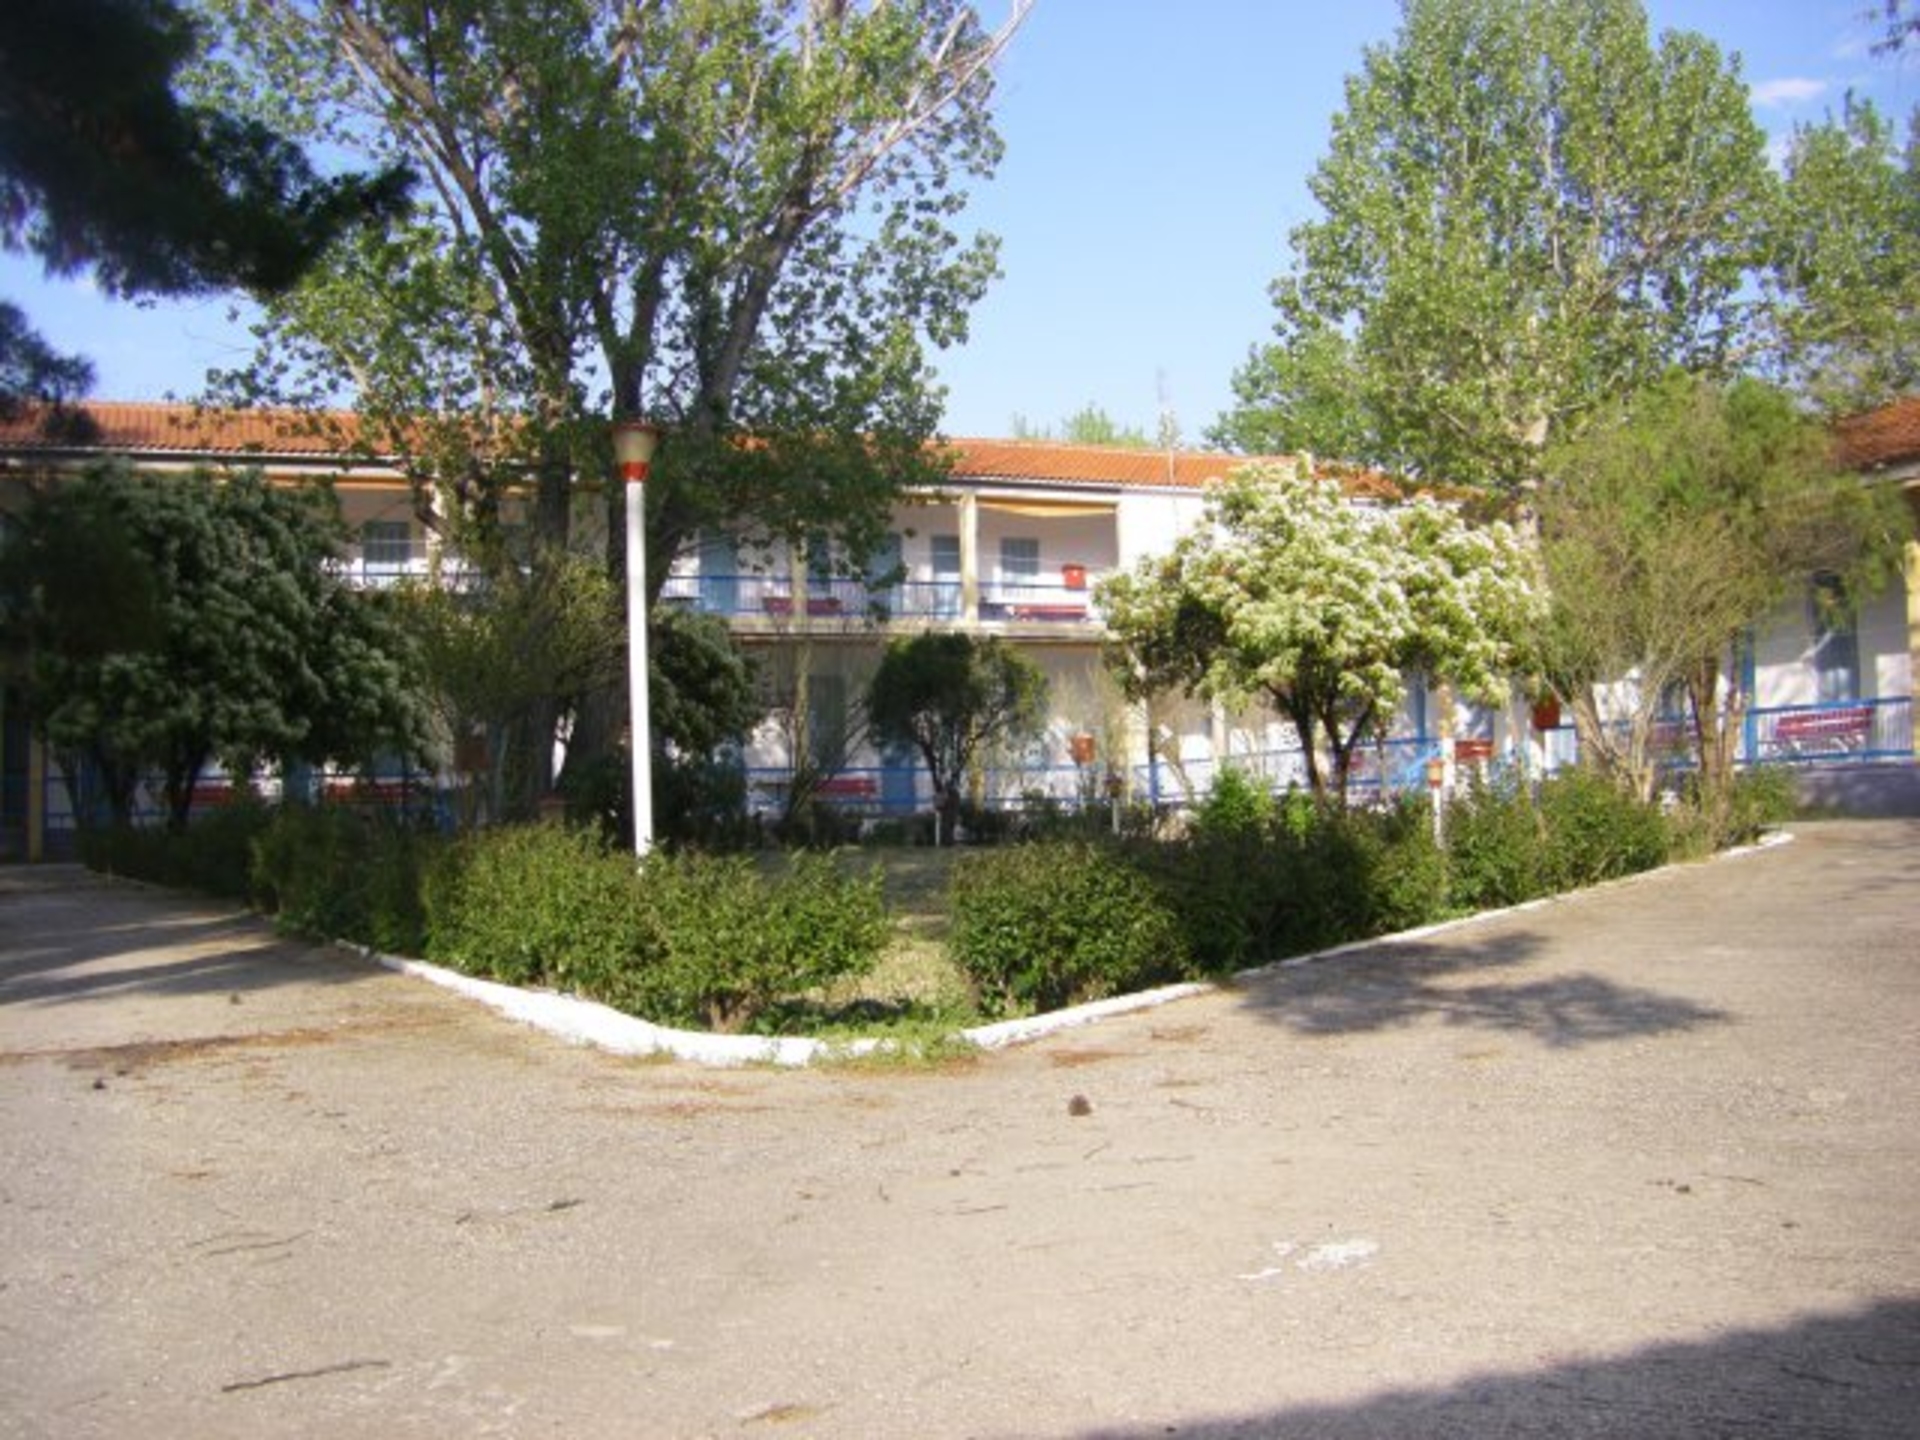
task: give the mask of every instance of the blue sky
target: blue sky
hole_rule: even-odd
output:
[[[1266,285],[1287,266],[1286,231],[1312,213],[1306,186],[1363,45],[1389,40],[1398,26],[1398,0],[1039,0],[1002,64],[998,112],[1008,152],[995,179],[976,187],[972,221],[1001,237],[1003,278],[973,316],[968,344],[938,356],[948,395],[946,431],[955,436],[1008,435],[1018,415],[1036,427],[1054,426],[1089,402],[1150,433],[1164,404],[1192,444],[1231,401],[1230,376],[1271,325]],[[1875,30],[1861,15],[1875,0],[1647,0],[1654,27],[1696,29],[1741,55],[1760,121],[1777,134],[1836,105],[1849,87],[1902,116],[1920,101],[1920,69],[1867,54]],[[244,336],[228,324],[224,298],[136,307],[105,302],[83,284],[47,283],[31,261],[0,256],[0,293],[20,301],[48,339],[95,361],[99,399],[149,399],[194,394],[207,367],[244,359]],[[1008,0],[979,0],[989,23],[1004,15]]]

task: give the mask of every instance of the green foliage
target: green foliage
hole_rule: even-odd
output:
[[[591,831],[551,825],[500,827],[459,840],[447,861],[430,872],[425,890],[428,958],[471,973],[513,984],[544,984],[576,991],[626,1009],[646,996],[642,973],[664,953],[658,927],[645,905],[632,855],[609,851]]]
[[[1265,827],[1235,830],[1198,829],[1184,840],[1149,842],[1131,853],[1174,908],[1197,971],[1208,974],[1226,974],[1258,964],[1274,954],[1276,927],[1296,883],[1295,852],[1277,831]]]
[[[1262,780],[1233,765],[1225,765],[1216,774],[1211,787],[1194,810],[1191,827],[1195,834],[1208,837],[1258,836],[1270,830],[1277,822],[1277,808],[1271,792]]]
[[[84,755],[100,769],[117,819],[127,820],[135,783],[149,769],[163,773],[172,827],[184,827],[196,777],[212,759],[359,762],[379,750],[415,751],[424,726],[411,682],[406,639],[379,598],[355,592],[330,569],[344,538],[331,491],[272,487],[258,474],[137,475],[104,466],[37,499],[0,560],[0,611],[29,656],[28,684],[35,723],[55,749]]]
[[[1749,845],[1767,831],[1791,819],[1799,805],[1793,774],[1784,767],[1759,766],[1743,770],[1735,778],[1728,804],[1723,831],[1715,838],[1719,845]]]
[[[572,991],[659,1022],[742,1030],[772,1013],[779,1002],[872,968],[891,934],[876,873],[851,879],[827,856],[797,855],[783,871],[768,877],[753,858],[653,852],[638,870],[630,853],[611,852],[589,831],[539,825],[492,830],[463,840],[429,878],[427,905],[430,958],[512,984],[541,984]]]
[[[81,833],[81,859],[93,870],[244,902],[253,899],[253,847],[274,821],[277,811],[257,801],[241,799],[197,819],[181,832],[121,825]]]
[[[24,311],[10,301],[0,301],[0,420],[14,421],[33,405],[42,406],[39,429],[48,438],[97,439],[98,425],[71,403],[82,398],[94,383],[94,369],[86,359],[56,351],[31,325]]]
[[[1583,754],[1594,757],[1618,785],[1648,799],[1653,795],[1659,758],[1654,741],[1662,697],[1682,686],[1705,724],[1694,755],[1710,808],[1731,780],[1739,716],[1724,704],[1721,665],[1747,632],[1818,572],[1840,575],[1856,590],[1869,588],[1890,571],[1912,521],[1896,494],[1833,473],[1827,436],[1784,393],[1748,379],[1725,387],[1678,372],[1602,414],[1579,439],[1549,453],[1547,482],[1538,495],[1540,557],[1551,595],[1550,621],[1538,634],[1536,662],[1573,710]],[[1626,674],[1636,677],[1631,692],[1617,683]]]
[[[1057,438],[1068,444],[1104,446],[1133,449],[1149,449],[1161,444],[1177,443],[1177,437],[1159,440],[1137,427],[1123,426],[1099,405],[1090,402],[1061,422],[1057,431],[1051,426],[1034,427],[1023,415],[1013,416],[1010,435],[1017,440],[1051,441]]]
[[[223,109],[183,103],[174,89],[177,75],[197,47],[195,20],[172,0],[15,0],[10,16],[12,38],[0,57],[0,189],[7,245],[34,253],[63,274],[91,265],[109,292],[179,294],[229,286],[282,290],[344,232],[366,221],[391,217],[404,201],[409,181],[403,169],[323,180],[297,146],[271,129]]]
[[[610,471],[605,394],[616,417],[646,408],[669,434],[646,489],[651,578],[706,525],[758,539],[830,534],[869,554],[900,484],[940,471],[928,448],[939,414],[927,353],[965,337],[966,313],[996,273],[995,242],[956,229],[969,178],[990,173],[1000,152],[990,119],[992,63],[1018,22],[990,35],[959,0],[832,6],[777,0],[665,5],[559,0],[438,7],[388,0],[339,8],[202,0],[219,42],[202,82],[219,93],[253,95],[274,120],[355,154],[405,154],[429,180],[409,230],[335,253],[328,268],[268,313],[260,357],[232,386],[243,395],[317,399],[352,375],[355,409],[423,476],[446,477],[445,514],[493,505],[531,475],[538,547],[567,549],[575,475]],[[620,535],[624,498],[614,486],[605,497],[608,534]]]
[[[1538,446],[1576,432],[1595,408],[1679,365],[1710,371],[1734,363],[1751,334],[1749,307],[1773,181],[1739,67],[1698,34],[1668,30],[1655,41],[1636,0],[1411,0],[1394,41],[1367,49],[1310,185],[1322,214],[1292,232],[1293,270],[1274,284],[1279,342],[1254,356],[1236,383],[1241,410],[1221,427],[1222,437],[1260,453],[1312,450],[1463,483],[1512,488],[1533,477]]]
[[[650,856],[641,878],[645,901],[661,936],[662,954],[637,977],[644,1012],[658,1019],[702,1024],[723,1033],[748,1029],[781,999],[869,972],[877,962],[890,934],[877,868],[858,878],[845,875],[830,855],[796,853],[783,874],[769,881],[751,857],[686,854]]]
[[[285,806],[275,812],[271,824],[254,840],[251,876],[255,902],[276,916],[277,924],[286,931],[316,939],[343,939],[387,953],[418,955],[425,946],[424,877],[437,861],[440,841],[404,821],[339,806]]]
[[[1545,869],[1552,890],[1571,890],[1655,868],[1669,861],[1672,843],[1668,822],[1657,804],[1639,801],[1593,770],[1578,768],[1560,772],[1541,784],[1539,802],[1548,841]]]
[[[1284,715],[1301,738],[1310,786],[1317,797],[1343,801],[1357,747],[1380,732],[1406,694],[1409,672],[1452,681],[1468,694],[1502,695],[1524,639],[1543,609],[1530,556],[1506,525],[1471,526],[1454,511],[1423,498],[1379,511],[1358,509],[1340,485],[1290,467],[1248,466],[1209,496],[1208,523],[1182,538],[1171,552],[1103,582],[1098,592],[1110,628],[1110,659],[1123,686],[1138,698],[1169,689],[1227,701],[1262,698]]]
[[[1547,866],[1546,822],[1523,773],[1505,768],[1489,779],[1476,772],[1446,805],[1444,822],[1451,905],[1462,911],[1498,908],[1526,902],[1547,892],[1550,882]]]
[[[1815,126],[1796,126],[1787,148],[1780,198],[1770,226],[1770,288],[1782,372],[1829,414],[1865,410],[1920,388],[1920,149],[1911,126],[1906,145],[1870,102],[1847,97],[1841,114]]]
[[[1432,923],[1449,913],[1449,885],[1446,855],[1433,833],[1430,805],[1424,797],[1403,799],[1366,817],[1359,847],[1366,900],[1364,908],[1366,934],[1394,933]]]
[[[996,1015],[1042,1011],[1178,979],[1191,973],[1191,958],[1176,914],[1134,866],[1110,846],[1081,842],[1048,843],[968,854],[954,869],[951,891],[951,951],[973,983],[983,1014]]]
[[[764,709],[757,695],[755,664],[733,633],[726,617],[674,605],[655,606],[650,619],[651,711],[657,746],[669,746],[679,755],[707,755],[728,744],[740,741],[761,717]]]
[[[586,695],[618,681],[625,674],[626,644],[616,589],[605,573],[584,559],[553,554],[529,570],[506,563],[484,585],[456,588],[433,582],[406,587],[397,595],[418,652],[422,685],[434,712],[438,746],[451,759],[469,737],[484,736],[489,764],[470,792],[492,818],[531,816],[551,763],[540,744],[555,710],[577,706]],[[462,818],[470,825],[481,817],[471,812]]]
[[[948,839],[957,820],[965,777],[981,752],[991,745],[1020,743],[1037,735],[1045,722],[1046,678],[1032,658],[996,637],[981,639],[965,634],[928,632],[891,641],[869,687],[867,706],[871,734],[876,744],[909,747],[925,760]]]

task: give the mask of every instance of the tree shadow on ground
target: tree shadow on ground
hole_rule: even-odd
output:
[[[1535,933],[1519,931],[1476,942],[1403,942],[1386,944],[1313,964],[1270,969],[1242,979],[1240,991],[1244,1003],[1257,1015],[1311,1036],[1374,1032],[1434,1019],[1453,1026],[1527,1035],[1556,1049],[1663,1034],[1728,1021],[1728,1013],[1681,997],[1626,985],[1591,973],[1502,978],[1487,973],[1516,969],[1543,952],[1546,943]]]
[[[0,926],[0,1004],[53,1004],[130,994],[181,995],[259,991],[289,984],[332,985],[362,980],[375,972],[341,954],[277,937],[265,921],[246,913],[163,892],[107,885],[82,876],[63,886],[44,885],[7,895],[8,912]]]
[[[1258,1437],[1313,1437],[1318,1440],[1380,1440],[1383,1436],[1437,1440],[1485,1440],[1489,1437],[1597,1436],[1653,1440],[1693,1436],[1810,1437],[1899,1440],[1914,1436],[1920,1411],[1920,1300],[1887,1300],[1853,1312],[1812,1317],[1775,1329],[1735,1331],[1709,1342],[1661,1344],[1609,1359],[1576,1359],[1525,1370],[1472,1377],[1442,1389],[1389,1391],[1348,1404],[1302,1405],[1256,1414],[1185,1419],[1141,1427],[1104,1428],[1083,1432],[1080,1440],[1136,1440],[1172,1436],[1193,1440],[1254,1440]]]

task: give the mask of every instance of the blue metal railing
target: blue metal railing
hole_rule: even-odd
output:
[[[804,617],[811,621],[961,620],[964,616],[963,592],[959,579],[907,580],[888,585],[848,579],[814,580],[799,591],[785,578],[747,574],[671,575],[662,587],[661,600],[729,618],[763,618],[777,623]],[[978,590],[978,617],[981,622],[1075,626],[1099,622],[1087,588],[1062,584],[983,582]]]
[[[1750,711],[1747,742],[1741,758],[1749,763],[1811,764],[1913,758],[1913,739],[1911,697],[1896,697],[1871,700],[1760,708]]]
[[[1736,759],[1740,765],[1811,765],[1913,760],[1912,698],[1896,696],[1865,700],[1753,708],[1747,712]],[[1685,720],[1663,719],[1657,722],[1653,738],[1656,755],[1664,769],[1683,770],[1692,765],[1691,739]],[[1548,772],[1577,763],[1580,749],[1576,731],[1570,723],[1545,733]]]

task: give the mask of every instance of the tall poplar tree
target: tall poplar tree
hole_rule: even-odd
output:
[[[319,276],[268,311],[258,362],[223,388],[230,397],[351,405],[366,421],[365,442],[410,464],[427,523],[497,535],[503,504],[526,487],[534,561],[572,542],[574,481],[609,473],[609,421],[642,414],[667,428],[647,490],[648,574],[657,587],[670,559],[705,527],[724,526],[748,546],[786,539],[858,559],[878,542],[899,487],[938,474],[927,450],[940,414],[927,351],[965,336],[968,310],[995,273],[995,242],[957,231],[967,177],[989,173],[1000,152],[989,114],[993,63],[1030,1],[1012,0],[1006,22],[989,33],[962,0],[514,0],[335,0],[312,6],[205,0],[232,57],[206,74],[220,93],[266,95],[276,122],[373,160],[404,159],[423,175],[426,200],[409,229],[341,251]],[[607,566],[621,572],[620,486],[605,486]]]
[[[1714,374],[1737,363],[1752,338],[1748,284],[1762,255],[1753,216],[1769,203],[1772,181],[1739,66],[1699,34],[1669,31],[1655,40],[1638,0],[1408,0],[1396,40],[1367,50],[1310,187],[1324,214],[1292,232],[1293,268],[1273,285],[1279,340],[1254,354],[1235,380],[1240,406],[1218,426],[1217,438],[1249,451],[1316,450],[1485,487],[1513,487],[1537,475],[1540,449],[1573,434],[1601,407],[1677,367]]]

